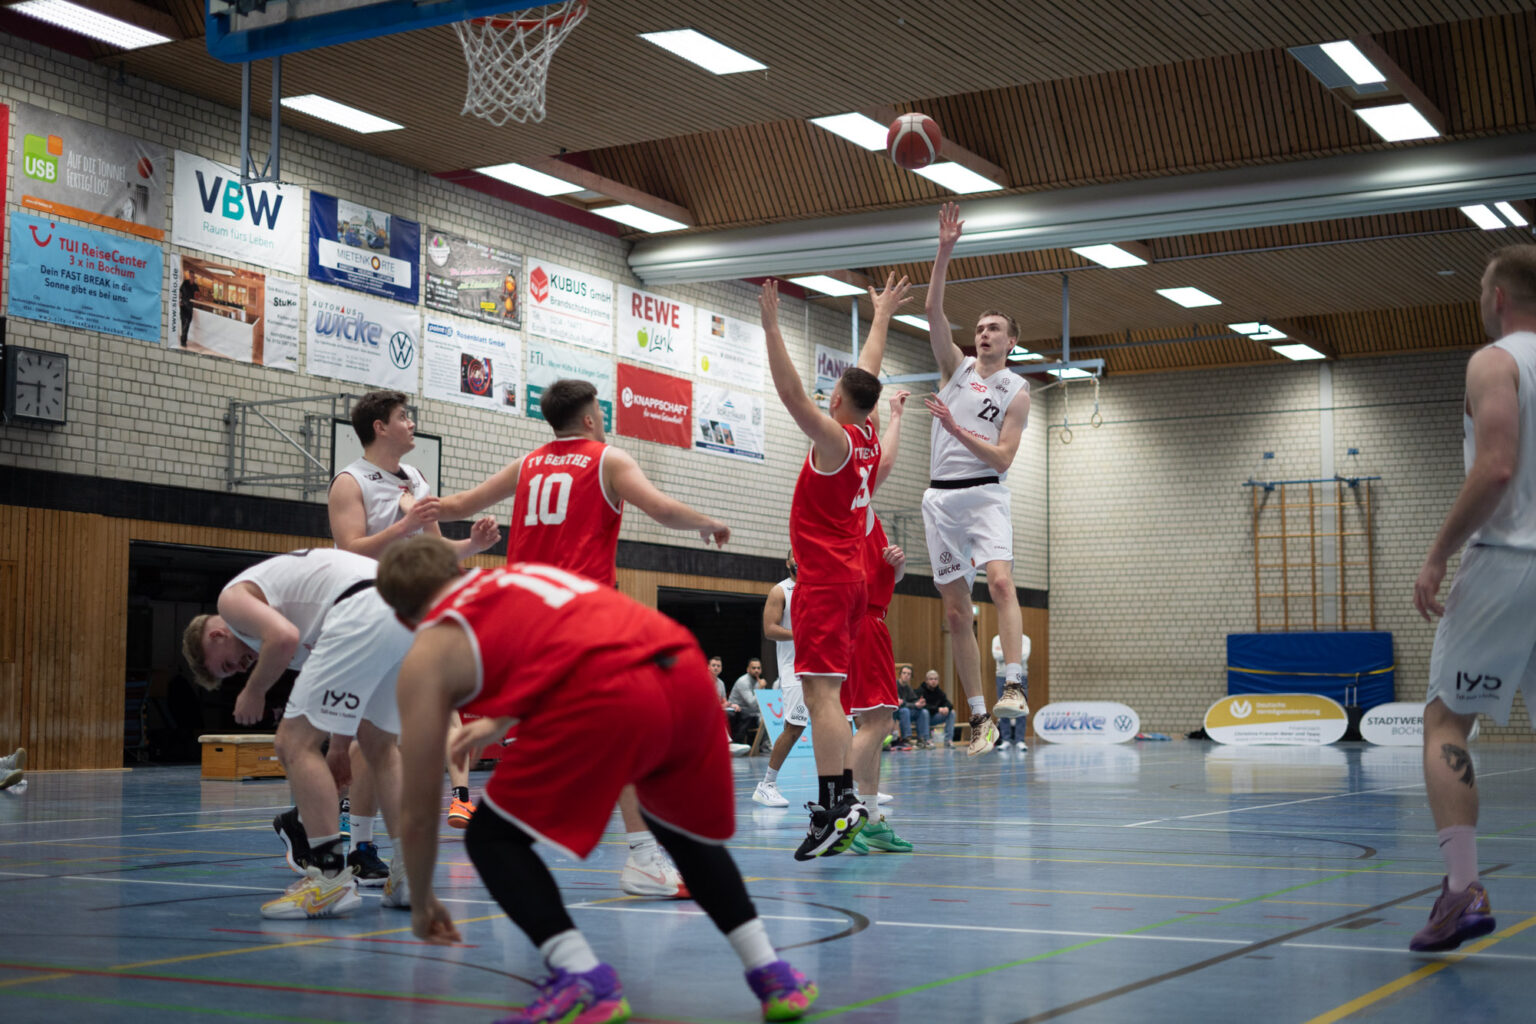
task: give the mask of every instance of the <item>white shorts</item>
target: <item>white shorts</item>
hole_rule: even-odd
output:
[[[968,585],[973,584],[978,567],[992,561],[1013,561],[1013,537],[1011,517],[1011,492],[1001,482],[957,489],[927,488],[924,493],[921,505],[929,558],[935,584],[943,584],[964,577]]]
[[[806,727],[809,723],[808,710],[804,702],[802,685],[797,681],[792,683],[781,678],[780,684],[783,696],[784,724],[788,726]]]
[[[286,706],[285,716],[304,716],[319,730],[347,736],[355,735],[360,721],[365,719],[384,732],[398,735],[401,729],[395,689],[400,664],[412,643],[414,634],[401,624],[375,588],[368,588],[329,609],[313,651],[303,665]]]
[[[1508,722],[1516,690],[1524,689],[1528,707],[1536,696],[1536,588],[1536,552],[1502,547],[1477,545],[1468,549],[1454,578],[1436,634],[1430,664],[1430,683],[1425,702],[1439,698],[1451,711],[1461,714],[1485,713],[1502,725]]]

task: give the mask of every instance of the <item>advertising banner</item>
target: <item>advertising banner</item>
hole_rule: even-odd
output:
[[[818,344],[815,348],[815,389],[829,394],[845,370],[850,366],[855,365],[855,359],[852,353],[840,351]]]
[[[1347,728],[1347,715],[1342,706],[1329,698],[1312,694],[1247,694],[1226,697],[1212,705],[1205,715],[1205,729],[1211,738],[1223,743],[1239,745],[1271,744],[1278,745],[1326,745],[1340,740]]]
[[[16,198],[20,205],[49,217],[68,218],[115,229],[160,242],[165,238],[165,185],[169,168],[169,152],[166,147],[27,104],[17,104]]]
[[[309,278],[414,305],[419,301],[420,245],[421,226],[418,222],[312,190],[310,195]]]
[[[612,281],[537,259],[530,259],[528,274],[528,330],[532,335],[609,353],[613,351],[614,318],[613,313],[614,286]]]
[[[172,237],[173,243],[265,267],[300,274],[304,272],[300,230],[303,213],[303,188],[265,184],[241,185],[238,170],[179,150],[175,154]]]
[[[522,346],[519,335],[485,325],[470,323],[428,313],[425,322],[423,396],[511,414],[519,413]]]
[[[396,305],[379,299],[312,284],[308,288],[306,372],[378,388],[413,393],[417,391],[420,315],[415,308]]]
[[[167,346],[297,372],[300,324],[299,310],[300,288],[298,282],[269,275],[262,272],[186,256],[170,256],[172,289],[166,341]]]
[[[429,228],[426,250],[425,304],[430,309],[451,313],[512,329],[520,328],[522,316],[520,286],[522,281],[523,259],[521,255],[479,244],[441,230]]]
[[[765,748],[771,748],[776,742],[784,727],[783,690],[775,688],[757,691],[758,704],[762,715],[762,721],[767,735]],[[811,741],[812,727],[808,724],[798,740],[791,747],[787,757],[814,757]]]
[[[9,165],[8,155],[9,133],[9,108],[4,104],[0,102],[0,200],[6,195],[6,170]],[[3,263],[5,248],[5,236],[4,225],[0,225],[0,263]]]
[[[619,434],[687,449],[691,447],[691,411],[692,385],[688,380],[619,363],[617,377],[619,399],[615,427]]]
[[[9,217],[12,232],[10,260],[8,314],[157,343],[162,327],[163,252],[158,245],[122,238],[79,225],[14,213]]]
[[[1048,704],[1034,714],[1032,722],[1036,737],[1053,743],[1076,744],[1106,744],[1121,743],[1134,738],[1140,730],[1139,714],[1128,706],[1117,702],[1083,701],[1079,702],[1056,702]]]
[[[614,361],[610,358],[584,351],[571,349],[530,339],[527,344],[526,385],[525,411],[528,417],[543,420],[540,402],[544,389],[557,380],[566,378],[587,380],[596,387],[599,404],[604,414],[604,430],[610,433],[614,428],[614,409],[616,393],[616,375]]]
[[[764,389],[767,362],[764,333],[760,324],[733,318],[697,307],[696,315],[694,372],[699,376],[716,384],[759,391]]]
[[[693,361],[694,309],[692,305],[624,286],[619,287],[618,354],[623,357],[681,372],[688,372]]]
[[[694,388],[695,450],[760,462],[765,460],[764,407],[762,398],[741,392],[697,384]]]
[[[1364,714],[1360,726],[1361,735],[1368,742],[1379,745],[1392,746],[1421,747],[1423,740],[1423,718],[1424,704],[1409,702],[1393,702],[1377,705]],[[1475,720],[1468,739],[1476,738],[1479,724]]]

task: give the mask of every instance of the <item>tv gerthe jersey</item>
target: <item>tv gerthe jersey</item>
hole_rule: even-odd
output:
[[[508,563],[539,562],[558,566],[589,577],[611,587],[616,584],[615,558],[623,506],[609,498],[602,485],[602,466],[608,450],[606,443],[578,437],[556,439],[529,453],[521,463],[508,540]]]
[[[428,612],[419,630],[445,619],[457,620],[466,630],[475,647],[479,677],[473,694],[458,706],[463,710],[486,717],[525,718],[557,688],[574,685],[590,695],[620,696],[625,672],[695,643],[690,633],[675,621],[592,579],[548,565],[519,563],[501,569],[472,571],[461,584]],[[621,688],[612,694],[601,693],[609,681]]]
[[[937,395],[949,409],[958,428],[979,439],[992,444],[997,444],[1002,419],[1011,402],[1019,393],[1027,393],[1028,385],[1024,378],[1005,368],[987,378],[977,375],[975,357],[966,357],[959,365],[950,381]],[[931,461],[930,478],[937,480],[961,480],[999,474],[972,453],[935,418],[931,426]]]
[[[867,614],[884,620],[894,594],[896,579],[895,568],[885,561],[883,553],[889,542],[879,518],[875,515],[872,527],[866,535],[863,551],[867,592]]]
[[[303,665],[321,632],[327,614],[345,590],[359,582],[376,578],[377,562],[365,556],[337,549],[299,549],[267,559],[237,575],[224,589],[248,582],[259,589],[266,603],[296,627],[300,637],[300,643],[289,667],[297,670]],[[244,643],[259,652],[261,645],[260,636],[248,636],[231,626],[231,631]]]
[[[802,584],[856,582],[864,578],[862,546],[873,514],[870,504],[871,482],[880,459],[880,442],[869,419],[862,425],[844,424],[843,429],[850,442],[848,454],[841,465],[829,471],[818,470],[813,463],[814,449],[806,456],[793,495],[790,516],[791,549],[798,566],[798,581]]]
[[[419,499],[430,495],[430,487],[418,469],[402,463],[398,475],[376,466],[362,457],[347,466],[332,480],[332,484],[343,475],[351,475],[360,486],[366,514],[366,536],[373,536],[394,524],[405,516],[399,505],[402,495],[408,492]]]

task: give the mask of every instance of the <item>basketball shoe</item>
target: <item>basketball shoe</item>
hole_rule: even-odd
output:
[[[785,961],[778,960],[748,972],[745,979],[761,1003],[764,1021],[786,1021],[799,1019],[807,1012],[818,996],[817,986]]]
[[[616,973],[611,966],[600,962],[595,968],[579,974],[558,969],[538,983],[536,997],[524,1007],[495,1024],[616,1024],[630,1019],[631,1011]]]
[[[298,920],[338,916],[356,908],[362,902],[352,875],[344,870],[328,877],[318,867],[311,865],[304,870],[304,877],[290,885],[282,896],[262,905],[261,913],[264,918],[283,920]]]
[[[677,869],[665,852],[658,844],[651,843],[638,847],[631,848],[620,878],[620,890],[629,895],[682,899],[692,898],[686,885]]]
[[[351,826],[350,803],[349,797],[343,797],[339,799],[338,833],[344,841],[350,841],[351,835]]]
[[[472,815],[476,812],[476,805],[471,802],[455,798],[451,801],[447,816],[447,821],[450,827],[458,829],[466,828]]]
[[[409,887],[403,857],[397,852],[391,859],[387,878],[384,884],[382,904],[387,907],[410,910],[410,902]]]
[[[1029,709],[1026,697],[1026,692],[1022,683],[1009,681],[1005,683],[1002,693],[994,705],[992,713],[996,718],[1003,719],[1016,718],[1029,714]]]
[[[805,861],[821,856],[831,856],[845,851],[868,819],[868,809],[849,794],[830,810],[816,803],[807,803],[806,808],[810,813],[810,823],[807,835],[794,854],[796,860]]]
[[[789,807],[789,801],[783,796],[774,782],[760,781],[754,791],[752,798],[756,803],[770,807]]]
[[[359,841],[347,857],[347,865],[357,880],[359,886],[368,887],[377,887],[385,885],[390,873],[390,868],[378,855],[376,843]]]
[[[995,747],[1000,735],[995,721],[986,713],[972,715],[970,719],[971,738],[967,751],[968,756],[975,756],[989,752]]]
[[[0,758],[0,772],[19,771],[25,769],[27,756],[25,748],[18,748],[11,754]]]
[[[859,855],[866,855],[872,850],[885,852],[906,853],[912,852],[913,844],[897,835],[891,825],[883,817],[878,821],[869,823],[855,836],[849,847],[850,852]]]
[[[1410,941],[1409,950],[1417,952],[1437,952],[1455,949],[1465,941],[1491,933],[1497,927],[1486,891],[1479,882],[1473,882],[1461,893],[1448,892],[1448,879],[1443,878],[1441,894],[1436,900],[1427,923]]]
[[[273,818],[273,827],[285,847],[285,858],[289,866],[296,872],[303,873],[308,865],[311,853],[306,831],[300,820],[297,806],[295,806]]]

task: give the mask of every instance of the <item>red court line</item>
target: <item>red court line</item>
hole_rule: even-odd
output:
[[[1271,915],[1265,914],[1264,917],[1268,919],[1294,920],[1303,921],[1310,919],[1306,917],[1283,915]]]
[[[930,901],[937,902],[962,903],[967,903],[971,901],[968,899],[942,898],[930,898]]]
[[[1104,906],[1096,906],[1091,909],[1100,910],[1123,911],[1129,912],[1133,908],[1128,908]]]
[[[312,933],[287,933],[258,930],[246,930],[222,928],[213,928],[209,931],[224,933],[296,939],[311,939],[317,937]],[[344,942],[361,942],[385,944],[399,944],[417,946],[425,946],[433,944],[419,940],[397,940],[393,939],[338,936],[331,941]],[[474,944],[455,943],[455,945],[471,949],[480,947]]]
[[[1021,906],[1044,907],[1052,906],[1050,904],[1010,901],[1010,905]]]

